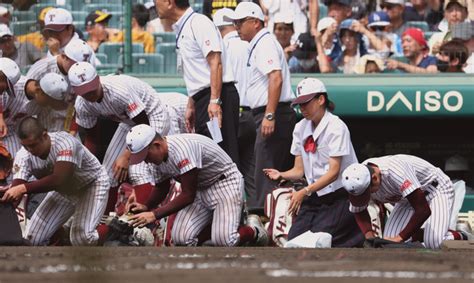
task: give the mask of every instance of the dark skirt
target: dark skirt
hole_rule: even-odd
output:
[[[357,224],[354,216],[349,210],[349,202],[347,193],[344,189],[340,189],[335,192],[321,197],[316,194],[306,198],[303,202],[298,215],[294,219],[292,226],[289,232],[288,239],[290,240],[309,230],[313,232],[325,232],[332,235],[332,247],[362,247],[364,241],[364,237]]]

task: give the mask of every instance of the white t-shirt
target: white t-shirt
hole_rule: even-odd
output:
[[[291,87],[290,74],[289,69],[283,49],[274,36],[265,28],[264,28],[258,32],[250,42],[249,51],[249,56],[247,60],[247,81],[248,85],[246,94],[246,98],[248,101],[251,108],[255,108],[265,106],[268,104],[268,91],[269,85],[268,74],[275,70],[280,70],[282,74],[283,83],[279,102],[290,102],[295,98]]]
[[[173,29],[176,33],[176,43],[178,58],[178,71],[182,68],[184,80],[187,88],[188,95],[191,97],[198,92],[203,89],[210,87],[210,78],[211,72],[206,57],[211,52],[220,52],[223,72],[222,81],[224,83],[234,81],[233,75],[226,67],[226,53],[220,33],[211,20],[204,15],[195,12],[189,7],[179,20],[173,25]]]
[[[304,119],[296,124],[293,134],[293,140],[290,152],[296,156],[301,156],[303,160],[305,174],[308,184],[312,184],[329,171],[329,157],[342,157],[339,177],[326,187],[317,192],[318,196],[322,196],[326,194],[334,192],[342,187],[341,174],[345,168],[354,163],[358,162],[350,137],[350,133],[346,125],[338,116],[334,115],[327,110],[325,114],[315,129],[311,120]],[[313,153],[304,151],[304,146],[306,139],[311,135],[317,144],[316,151]]]

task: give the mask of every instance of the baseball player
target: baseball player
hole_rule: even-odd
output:
[[[20,118],[25,117],[25,107],[27,100],[24,94],[24,90],[26,78],[21,75],[19,67],[14,61],[8,58],[0,58],[0,135],[1,141],[6,147],[9,152],[14,156],[21,146],[20,142],[14,130]]]
[[[208,223],[212,221],[211,242],[217,246],[235,246],[242,243],[255,241],[261,244],[265,244],[269,238],[258,217],[249,217],[249,226],[243,226],[239,228],[239,224],[243,201],[243,179],[235,164],[231,159],[217,144],[207,137],[196,134],[187,134],[171,135],[164,138],[157,134],[153,128],[147,125],[139,125],[132,128],[126,138],[127,146],[131,153],[130,164],[137,164],[145,160],[150,166],[149,174],[153,177],[156,186],[146,204],[134,203],[130,205],[132,212],[149,211],[137,214],[131,217],[134,226],[142,226],[177,212],[171,236],[175,245],[182,245],[195,246],[198,242],[198,235]],[[169,191],[171,177],[181,182],[182,193],[167,204],[157,207],[164,199]]]
[[[367,211],[367,204],[371,198],[384,203],[396,203],[387,221],[383,235],[388,240],[399,242],[422,240],[425,247],[433,249],[439,248],[443,240],[456,240],[472,238],[472,236],[464,231],[460,232],[448,230],[450,216],[452,209],[454,194],[451,180],[441,170],[419,157],[401,154],[368,159],[361,164],[353,164],[346,168],[342,175],[343,185],[350,195],[350,211],[355,214],[359,227],[368,239],[374,237]],[[425,229],[421,230],[423,224]]]
[[[73,64],[69,72],[69,79],[73,89],[77,96],[75,104],[77,124],[86,130],[86,145],[91,148],[97,145],[94,132],[98,117],[103,117],[120,123],[106,151],[103,163],[109,174],[112,186],[116,188],[118,184],[125,181],[128,175],[128,161],[130,153],[125,147],[125,134],[136,124],[149,124],[160,134],[167,135],[170,130],[170,118],[167,110],[163,107],[156,91],[149,85],[131,76],[121,75],[99,77],[91,64],[84,62]],[[130,168],[130,175],[139,174],[147,165],[141,164]],[[111,196],[110,205],[115,204],[112,194]],[[115,197],[115,189],[111,192]]]
[[[48,133],[36,118],[26,117],[18,125],[18,135],[23,146],[15,158],[13,169],[14,174],[12,187],[6,191],[1,200],[3,202],[16,202],[25,194],[48,193],[27,225],[27,239],[34,245],[46,245],[54,232],[73,216],[70,234],[71,245],[96,245],[99,240],[99,234],[96,229],[104,212],[107,203],[109,186],[110,186],[107,172],[99,162],[77,139],[65,132]],[[36,177],[36,181],[28,182],[31,176]]]
[[[189,98],[184,94],[176,92],[160,92],[158,97],[161,101],[166,107],[169,113],[170,117],[171,127],[174,127],[173,133],[188,133],[188,129],[186,128],[185,117],[186,110]]]
[[[74,103],[75,97],[71,93],[67,82],[63,75],[55,73],[47,73],[38,81],[30,79],[25,85],[25,89],[26,97],[31,100],[26,105],[26,112],[30,115],[35,115],[45,127],[48,132],[66,131],[74,135],[77,133],[77,126],[74,122]]]

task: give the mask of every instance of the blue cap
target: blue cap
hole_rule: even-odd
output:
[[[354,21],[354,19],[347,19],[343,21],[342,21],[339,27],[340,30],[345,29],[350,29],[352,25],[352,24]]]
[[[368,22],[368,27],[377,26],[388,26],[390,23],[390,19],[387,13],[383,11],[377,11],[379,12],[374,12],[369,15]]]

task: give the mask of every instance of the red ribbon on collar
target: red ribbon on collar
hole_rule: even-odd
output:
[[[308,152],[315,153],[317,149],[317,145],[312,136],[309,136],[306,140],[304,144],[304,148],[305,152]]]

